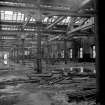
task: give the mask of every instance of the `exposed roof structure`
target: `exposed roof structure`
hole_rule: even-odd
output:
[[[0,3],[0,94],[1,92],[0,99],[0,103],[5,102],[4,104],[10,102],[13,98],[13,104],[17,105],[36,105],[34,104],[41,105],[68,105],[75,101],[75,105],[77,105],[80,103],[90,105],[94,105],[96,100],[96,92],[97,94],[96,85],[96,62],[95,64],[96,56],[96,52],[97,30],[97,19],[96,0],[1,0]],[[14,101],[18,96],[20,101]],[[14,93],[17,93],[15,98]],[[20,95],[21,92],[24,95]],[[4,97],[10,97],[7,99]],[[20,93],[17,95],[18,91]]]
[[[67,39],[75,35],[80,37],[82,35],[88,34],[88,36],[92,36],[94,35],[94,31],[92,27],[94,27],[94,20],[95,12],[96,12],[94,8],[94,1],[92,0],[58,0],[56,3],[56,0],[29,0],[31,1],[23,0],[16,0],[14,3],[14,0],[4,0],[6,1],[1,1],[0,4],[1,5],[0,12],[1,23],[0,28],[2,30],[0,34],[1,34],[1,39],[10,40],[11,38],[11,40],[18,37],[18,38],[22,36],[23,34],[29,36],[34,36],[35,38],[35,31],[37,31],[36,29],[35,22],[41,19],[43,26],[42,24],[43,29],[43,33],[42,37],[44,37],[44,38],[48,36],[50,41],[52,40],[65,38],[65,35],[63,34],[67,33],[66,39],[67,37]],[[84,31],[89,29],[91,28],[93,32],[93,33],[89,35],[88,33]],[[82,31],[78,33],[82,34],[80,36],[75,33],[76,32],[77,32],[80,31]],[[23,25],[24,29],[22,31],[21,28]],[[70,28],[72,25],[73,29],[71,30]],[[51,35],[51,39],[50,37]]]

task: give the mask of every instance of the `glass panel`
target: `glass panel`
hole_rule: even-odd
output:
[[[26,50],[24,53],[26,55],[28,55]]]
[[[13,15],[13,18],[12,19],[16,21],[17,15],[15,12]]]
[[[4,60],[4,64],[7,64],[8,63],[7,60]]]
[[[52,18],[50,18],[49,21],[50,24],[52,19]]]
[[[35,21],[34,17],[33,20],[34,21]]]
[[[64,58],[64,49],[61,53],[62,58]]]
[[[18,15],[17,17],[17,21],[20,21],[21,19],[21,15]]]
[[[67,17],[65,23],[69,23],[70,19],[70,17]]]
[[[25,22],[27,19],[27,17],[25,17]]]
[[[57,17],[57,16],[53,16],[55,20]]]
[[[70,58],[72,58],[72,49],[70,49]]]
[[[8,14],[5,14],[5,20],[8,20]]]
[[[18,14],[18,15],[22,15],[19,11]]]
[[[5,20],[9,21],[7,20],[19,21],[23,21],[24,19],[24,14],[21,14],[20,12],[6,11],[0,11],[1,17],[0,15],[1,20]]]
[[[80,58],[83,58],[83,48],[80,48]]]
[[[1,12],[1,20],[4,20],[4,12]]]
[[[6,27],[4,27],[4,30],[8,30],[8,28]]]
[[[93,50],[95,50],[95,46],[93,46]]]
[[[21,21],[25,20],[24,19],[24,14],[22,14],[21,17]]]
[[[32,17],[31,16],[30,22],[34,22],[36,20]]]
[[[33,21],[33,18],[31,18],[30,21]]]
[[[45,17],[45,20],[44,18],[43,22],[47,22],[48,18],[49,17]]]
[[[8,20],[12,20],[12,15],[8,15]]]
[[[96,58],[96,55],[95,46],[93,46],[93,58]]]
[[[5,14],[12,15],[13,15],[13,11],[5,11]]]
[[[74,23],[79,23],[81,21],[77,21]]]
[[[13,11],[5,11],[5,20],[12,20]]]
[[[55,20],[55,18],[53,16],[51,22],[54,22]]]
[[[61,25],[65,23],[66,19],[64,19],[59,23],[57,24],[61,24]]]

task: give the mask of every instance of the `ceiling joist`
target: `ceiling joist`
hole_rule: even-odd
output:
[[[56,20],[51,24],[49,26],[48,25],[46,29],[48,29],[52,27],[65,18],[63,15],[62,17],[58,17],[57,20]]]

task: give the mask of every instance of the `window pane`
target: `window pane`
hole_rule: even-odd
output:
[[[55,19],[53,17],[52,21],[53,23]]]
[[[1,12],[1,20],[4,20],[4,14],[5,13]]]
[[[66,21],[65,23],[69,23],[70,19],[70,17],[68,17],[67,16]]]
[[[5,14],[5,20],[8,20],[8,16],[9,15]]]
[[[13,20],[17,21],[16,20],[17,14],[15,14],[17,13],[13,14]]]
[[[96,55],[95,46],[93,46],[93,58],[96,58]]]
[[[13,11],[5,11],[5,20],[12,20]]]
[[[24,19],[24,14],[22,14],[21,17],[21,21],[25,20]]]
[[[33,21],[33,18],[31,18],[30,21]]]
[[[21,15],[18,15],[17,17],[17,21],[20,21],[21,19]]]
[[[8,20],[12,20],[12,15],[8,15]]]
[[[64,49],[61,53],[62,58],[64,58]]]
[[[80,58],[83,58],[83,48],[80,48]]]
[[[34,17],[33,20],[34,21],[35,21]]]
[[[93,46],[94,51],[95,50],[95,46]]]
[[[48,22],[51,23],[52,18],[49,18]]]
[[[72,58],[72,49],[70,49],[70,58]]]
[[[44,22],[47,22],[48,18],[49,17],[45,17]]]
[[[13,11],[5,11],[5,14],[12,15],[13,13]]]
[[[27,17],[25,17],[25,22],[27,19]]]
[[[18,15],[22,15],[19,11],[18,14]]]

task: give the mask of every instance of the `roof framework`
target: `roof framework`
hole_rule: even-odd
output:
[[[61,41],[60,40],[73,38],[73,36],[81,37],[82,36],[86,36],[90,37],[95,35],[94,30],[94,17],[96,16],[94,7],[93,0],[62,0],[62,2],[59,0],[57,2],[54,0],[52,0],[48,2],[45,0],[36,0],[36,3],[34,0],[30,0],[30,4],[29,6],[29,1],[25,0],[19,0],[21,1],[16,0],[14,3],[13,0],[4,0],[6,1],[1,1],[0,4],[1,8],[0,9],[0,18],[1,22],[0,29],[1,30],[0,37],[1,37],[0,40],[5,40],[3,45],[7,44],[7,39],[8,40],[13,40],[15,39],[20,40],[22,36],[23,35],[24,35],[26,40],[29,38],[33,39],[32,38],[37,36],[36,31],[37,33],[36,24],[37,26],[36,22],[38,21],[39,17],[42,23],[42,31],[41,29],[43,40],[45,40],[47,36],[49,40],[50,41],[57,40]],[[14,41],[11,43],[12,42],[8,42],[8,44],[12,45],[14,45]],[[89,33],[88,30],[89,30],[93,31]]]

